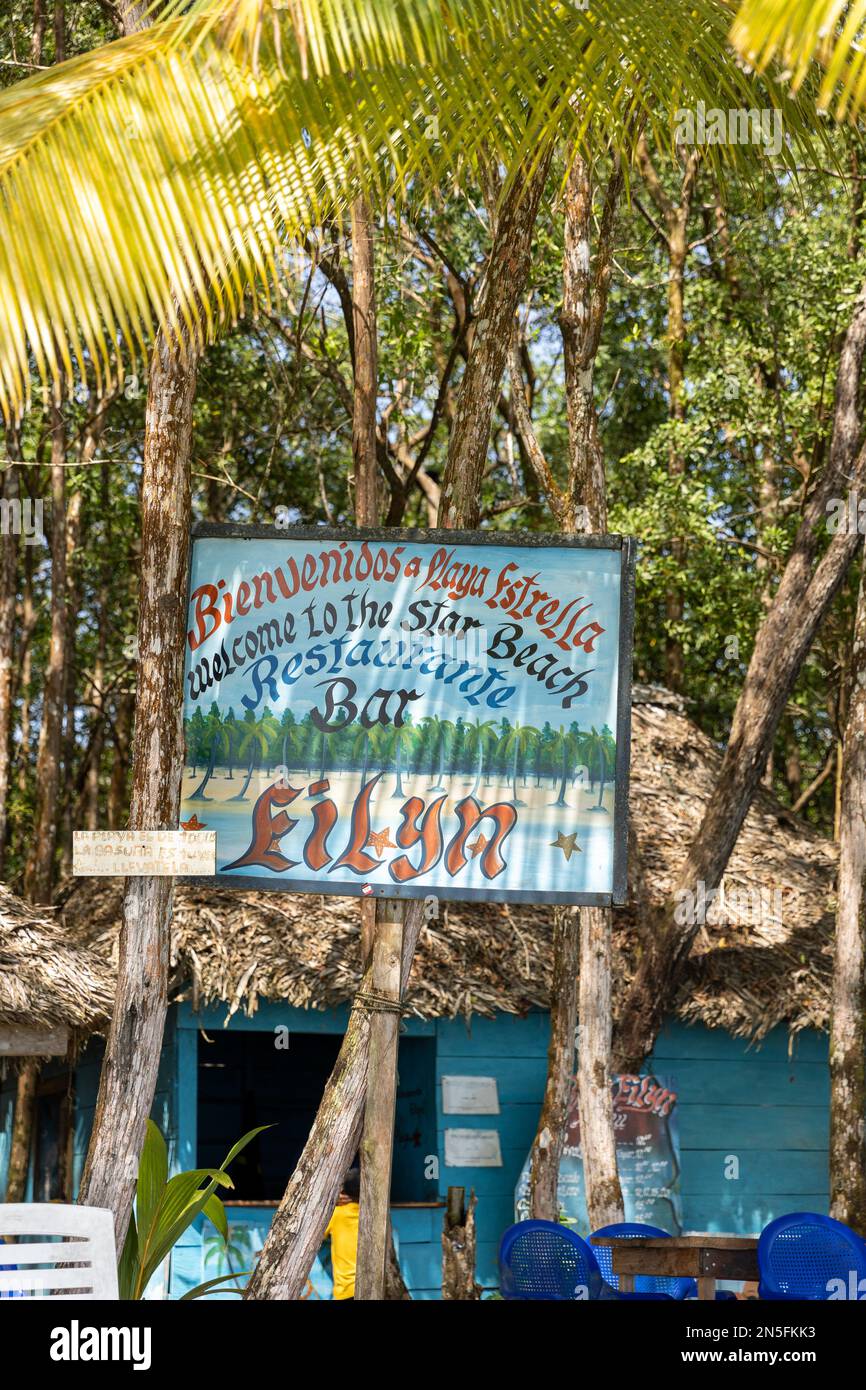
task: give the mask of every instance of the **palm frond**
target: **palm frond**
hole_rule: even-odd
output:
[[[171,2],[168,17],[152,28],[38,75],[0,94],[0,404],[8,417],[27,402],[33,368],[58,393],[79,375],[102,390],[143,353],[155,325],[200,344],[279,294],[288,247],[303,231],[340,212],[362,188],[381,206],[388,197],[421,197],[434,186],[458,181],[482,151],[517,177],[555,139],[613,144],[629,154],[637,131],[648,125],[671,144],[676,111],[699,103],[737,109],[756,105],[759,89],[782,113],[785,130],[796,140],[811,140],[808,104],[745,72],[725,42],[731,14],[722,0],[610,0],[597,12],[556,0],[331,0],[199,0],[190,8]],[[712,146],[707,160],[757,164],[762,151],[742,146]]]
[[[779,62],[788,70],[794,89],[800,88],[816,60],[823,69],[819,100],[821,106],[830,109],[835,101],[834,113],[838,119],[855,118],[866,102],[866,0],[756,0],[744,0],[731,30],[732,42],[747,61],[762,69],[772,62]]]

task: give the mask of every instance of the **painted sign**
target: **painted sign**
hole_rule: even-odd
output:
[[[204,525],[193,534],[187,630],[184,710],[188,761],[183,782],[182,824],[217,831],[216,881],[245,888],[430,898],[536,900],[605,904],[624,900],[633,568],[631,543],[621,538],[522,537],[491,533],[303,530]]]
[[[213,831],[182,828],[176,831],[159,830],[145,831],[75,831],[73,835],[73,876],[213,876],[216,864],[216,837]]]
[[[626,1221],[654,1225],[674,1236],[682,1231],[677,1094],[668,1078],[657,1075],[622,1075],[612,1078],[618,1171],[623,1195]],[[582,1234],[589,1235],[581,1148],[577,1085],[575,1080],[568,1114],[565,1145],[559,1171],[558,1194],[561,1219]],[[515,1203],[519,1220],[528,1216],[529,1165],[527,1160],[516,1188]]]

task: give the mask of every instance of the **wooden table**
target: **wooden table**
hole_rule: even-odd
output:
[[[619,1287],[624,1292],[633,1291],[635,1275],[663,1277],[690,1277],[696,1279],[699,1299],[709,1301],[715,1298],[717,1279],[751,1282],[758,1280],[757,1238],[708,1233],[684,1236],[660,1237],[604,1237],[593,1240],[593,1245],[611,1247],[613,1271],[619,1278]]]

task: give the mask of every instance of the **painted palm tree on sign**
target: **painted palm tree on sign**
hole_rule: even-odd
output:
[[[481,721],[477,719],[465,725],[465,734],[464,749],[469,758],[475,758],[475,774],[472,786],[467,789],[469,795],[475,796],[479,789],[484,765],[485,755],[496,746],[498,734],[497,727],[494,721]]]
[[[591,809],[596,812],[608,813],[602,801],[606,785],[615,765],[615,744],[609,729],[605,725],[601,732],[592,727],[590,733],[583,736],[581,744],[581,752],[590,771],[591,778],[599,783],[598,801]]]
[[[391,794],[392,798],[404,798],[406,794],[402,782],[404,764],[410,758],[418,737],[418,731],[408,723],[398,727],[393,725],[381,730],[377,744],[377,752],[383,772],[386,764],[394,759],[395,785]]]
[[[431,743],[435,737],[435,746],[437,750],[438,761],[435,779],[427,789],[431,792],[443,792],[447,789],[444,784],[446,750],[455,732],[455,726],[453,722],[436,715],[431,715],[421,721],[421,728],[426,726],[431,736]]]
[[[255,769],[267,756],[272,740],[280,733],[279,724],[273,715],[265,714],[259,720],[243,721],[241,726],[242,732],[239,744],[239,755],[248,759],[246,776],[242,788],[231,800],[242,801],[246,799],[246,795]]]
[[[189,795],[189,800],[211,800],[206,794],[206,788],[214,773],[216,767],[218,754],[222,753],[223,757],[228,757],[230,750],[230,730],[221,722],[218,710],[211,712],[207,718],[207,727],[204,733],[204,746],[208,748],[209,754],[207,769],[200,783]]]
[[[524,760],[540,736],[540,731],[533,726],[516,724],[510,727],[503,741],[500,750],[505,761],[511,760],[511,773],[512,801],[515,806],[525,806],[525,802],[519,798],[517,784],[519,759],[523,756]]]
[[[551,756],[554,766],[560,765],[560,780],[557,798],[551,805],[558,807],[567,807],[566,793],[571,769],[576,756],[580,755],[583,744],[581,735],[561,725],[554,733],[550,744]]]
[[[353,763],[361,761],[361,788],[367,784],[370,762],[379,759],[383,756],[383,731],[380,726],[376,725],[368,729],[359,729],[352,740],[351,749],[351,757]]]

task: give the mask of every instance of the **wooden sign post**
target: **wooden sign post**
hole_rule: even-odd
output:
[[[369,1061],[364,1126],[361,1147],[361,1173],[358,1252],[355,1300],[382,1300],[385,1295],[385,1275],[390,1215],[390,1194],[397,1081],[397,1057],[401,1011],[401,977],[404,917],[404,904],[395,898],[378,899],[373,943],[371,992],[359,1000],[371,1011]]]

